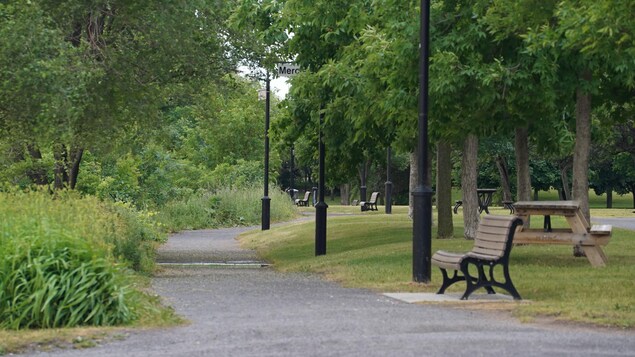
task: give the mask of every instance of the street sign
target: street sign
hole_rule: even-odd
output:
[[[277,66],[278,77],[292,77],[297,74],[301,71],[300,67],[292,63],[278,63]]]

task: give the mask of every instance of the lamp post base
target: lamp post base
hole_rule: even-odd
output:
[[[267,196],[265,196],[261,199],[262,201],[262,216],[261,220],[262,224],[262,230],[269,230],[270,228],[270,203],[271,199]]]
[[[432,201],[433,191],[428,187],[422,187],[418,186],[412,193],[414,202],[413,219],[413,280],[416,282],[428,283],[431,279],[431,238],[432,216]]]
[[[328,205],[322,201],[317,203],[315,207],[316,211],[316,225],[315,248],[315,256],[326,255],[326,237],[327,215],[327,211]]]

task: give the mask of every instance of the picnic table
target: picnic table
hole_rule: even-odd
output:
[[[544,216],[543,229],[535,229],[520,227],[514,238],[514,244],[547,244],[580,245],[592,266],[596,267],[605,266],[607,262],[607,258],[601,247],[608,244],[611,237],[612,225],[595,225],[591,227],[582,212],[578,201],[522,201],[514,203],[514,207],[517,215],[526,222],[531,215],[539,215]],[[570,228],[551,228],[551,215],[564,216]]]
[[[479,208],[479,213],[482,213],[484,211],[488,214],[490,213],[488,208],[492,201],[492,196],[498,189],[477,189]],[[462,200],[457,200],[453,209],[454,214],[458,214],[458,209],[462,204]]]

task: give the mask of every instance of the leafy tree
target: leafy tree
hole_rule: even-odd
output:
[[[28,2],[10,1],[0,4],[0,11],[5,19],[0,26],[9,46],[3,46],[0,55],[3,63],[13,61],[2,73],[2,83],[9,83],[0,99],[2,127],[12,138],[27,138],[35,153],[51,144],[55,160],[55,186],[75,187],[82,156],[86,147],[96,152],[112,149],[120,140],[143,136],[149,132],[145,128],[158,122],[160,109],[169,94],[186,92],[198,84],[216,80],[236,67],[223,22],[227,15],[224,3],[200,1],[159,4],[151,1],[134,2],[103,0],[87,2],[74,0],[56,1],[41,0]],[[14,54],[29,41],[34,43],[33,49],[16,61]],[[13,91],[20,101],[16,103],[8,93]]]
[[[629,16],[635,9],[633,2],[600,2],[584,0],[560,1],[553,10],[551,21],[540,26],[530,29],[527,35],[527,42],[531,51],[553,63],[557,66],[563,97],[575,95],[575,105],[574,109],[576,134],[573,165],[573,198],[580,200],[584,214],[589,219],[588,198],[588,179],[589,155],[591,144],[591,132],[592,96],[597,95],[601,87],[615,81],[632,88],[635,83],[633,75],[634,63],[630,59],[635,50],[634,36],[635,26]]]

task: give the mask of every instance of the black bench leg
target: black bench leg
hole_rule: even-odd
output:
[[[461,266],[461,270],[465,278],[466,284],[466,289],[464,293],[461,298],[461,300],[467,300],[472,293],[477,289],[478,289],[478,279],[475,278],[470,276],[469,273],[468,269],[468,265],[464,262]],[[475,285],[474,281],[477,281]]]
[[[520,295],[513,284],[513,283],[509,274],[508,266],[504,264],[503,271],[505,279],[505,282],[502,287],[503,288],[509,292],[515,300],[520,300],[522,299]]]
[[[441,271],[443,276],[443,280],[442,285],[438,291],[437,294],[444,294],[445,290],[450,286],[456,282],[465,280],[466,279],[462,276],[458,276],[456,271],[455,269],[453,276],[450,278],[447,273],[447,269],[440,268]]]
[[[473,277],[469,275],[468,263],[464,261],[461,266],[461,270],[463,274],[466,278],[466,290],[460,300],[467,300],[472,293],[482,287],[485,288],[488,294],[496,294],[492,286],[492,280],[488,280],[484,271],[484,267],[482,262],[472,262],[475,264],[478,271],[478,277]]]

